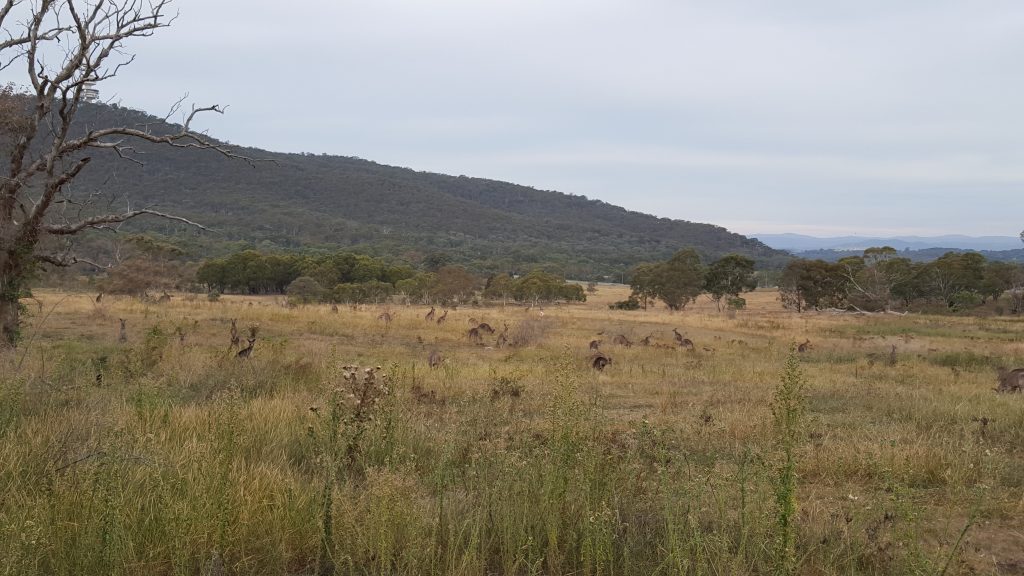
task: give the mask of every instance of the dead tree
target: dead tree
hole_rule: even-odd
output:
[[[190,220],[144,207],[126,205],[122,210],[110,211],[113,200],[101,193],[75,193],[70,185],[88,165],[93,155],[106,152],[141,164],[133,143],[144,142],[175,148],[213,150],[227,157],[244,158],[192,129],[194,117],[205,112],[222,112],[218,106],[193,108],[179,127],[164,122],[151,126],[82,126],[74,121],[93,86],[117,75],[135,57],[125,52],[125,44],[134,39],[147,37],[170,25],[176,14],[170,10],[171,0],[132,1],[96,0],[0,0],[0,69],[23,66],[25,94],[0,89],[0,150],[4,154],[0,166],[0,346],[14,346],[19,338],[20,320],[18,303],[31,273],[40,264],[66,266],[79,262],[92,263],[75,255],[68,241],[83,230],[113,229],[116,225],[141,215],[152,215],[203,228]],[[168,118],[181,108],[178,101]],[[53,250],[60,240],[65,246]]]

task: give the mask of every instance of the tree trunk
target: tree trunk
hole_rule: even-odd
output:
[[[0,296],[0,349],[7,348],[13,348],[17,343],[20,333],[19,303],[16,294],[11,300],[5,293]]]
[[[0,349],[16,347],[20,336],[20,306],[19,301],[22,294],[22,288],[25,280],[23,262],[19,255],[30,251],[0,250]]]

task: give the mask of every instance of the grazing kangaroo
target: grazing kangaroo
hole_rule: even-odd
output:
[[[435,308],[432,306],[428,312],[426,314],[424,318],[427,321],[433,321],[435,317]]]
[[[654,334],[652,333],[640,340],[641,345],[646,346],[650,346],[651,344],[651,338]]]
[[[691,339],[687,338],[682,338],[679,342],[679,346],[691,352],[695,351],[695,344]]]
[[[238,348],[240,345],[240,339],[237,327],[237,319],[231,319],[231,326],[230,330],[231,342],[231,348]]]
[[[603,371],[605,367],[612,363],[611,357],[607,356],[600,352],[597,352],[590,357],[590,364],[592,368],[598,371]]]
[[[627,347],[627,348],[631,347],[633,343],[624,335],[620,334],[613,338],[613,344]]]
[[[119,319],[120,325],[118,341],[122,343],[126,343],[128,339],[127,335],[126,326],[126,319]]]
[[[1007,370],[1001,367],[998,371],[999,386],[994,390],[1000,393],[1019,393],[1024,392],[1024,368],[1019,368],[1011,370]]]
[[[249,358],[251,355],[257,338],[248,338],[248,346],[238,351],[235,358]]]
[[[468,332],[468,336],[471,342],[478,344],[482,344],[482,339],[479,328],[471,328]]]
[[[171,295],[169,294],[165,291],[163,291],[163,293],[157,300],[158,303],[169,303],[171,300]]]
[[[595,351],[599,350],[599,348],[602,342],[601,340],[592,340],[589,345],[589,349]]]
[[[437,324],[439,325],[444,324],[446,320],[448,315],[448,310],[446,309],[441,316],[437,318]]]
[[[811,343],[809,339],[802,343],[797,346],[797,353],[805,353],[811,349]]]
[[[481,323],[476,327],[482,332],[486,332],[489,334],[495,334],[495,329],[486,323]]]
[[[444,360],[443,356],[436,350],[432,350],[428,357],[428,363],[431,369],[436,369],[441,365]]]

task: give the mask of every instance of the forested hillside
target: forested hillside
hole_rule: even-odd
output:
[[[781,266],[789,255],[717,226],[654,217],[582,197],[485,179],[427,173],[383,165],[356,158],[320,155],[275,153],[254,149],[242,149],[238,152],[259,160],[254,166],[210,152],[140,145],[137,156],[145,165],[120,160],[112,154],[94,153],[94,160],[74,184],[79,195],[102,186],[135,206],[154,205],[203,223],[217,232],[200,234],[179,224],[150,218],[133,222],[130,229],[164,235],[196,256],[218,255],[248,247],[264,250],[334,250],[342,247],[418,265],[426,258],[439,253],[483,271],[518,270],[541,266],[571,277],[588,278],[619,274],[639,262],[664,260],[683,247],[694,247],[707,260],[733,251],[753,257],[760,267]],[[125,108],[89,104],[82,112],[82,124],[87,126],[158,124],[160,120]]]

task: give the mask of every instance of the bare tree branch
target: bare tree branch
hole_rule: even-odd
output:
[[[170,220],[181,222],[206,231],[213,231],[200,224],[185,218],[148,209],[139,209],[117,214],[110,214],[91,217],[72,224],[56,224],[44,225],[40,228],[50,235],[68,235],[75,234],[87,228],[99,228],[105,224],[120,223],[142,215],[151,215]]]

